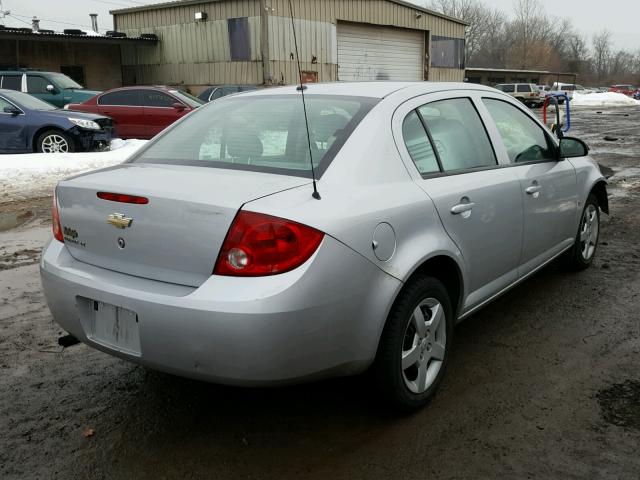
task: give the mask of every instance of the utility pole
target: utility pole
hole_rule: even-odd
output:
[[[263,85],[271,85],[273,82],[271,71],[269,47],[269,16],[272,10],[271,6],[267,4],[271,0],[260,0],[261,35],[261,43],[260,43],[263,71]]]

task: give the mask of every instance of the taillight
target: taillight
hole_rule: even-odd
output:
[[[64,243],[63,231],[61,226],[56,195],[54,190],[52,202],[52,211],[51,209],[52,217],[52,226],[54,238],[59,241]]]
[[[231,276],[263,276],[283,273],[297,268],[310,258],[322,241],[324,234],[314,228],[281,218],[253,212],[241,211],[236,217],[227,234],[214,269],[213,274]]]

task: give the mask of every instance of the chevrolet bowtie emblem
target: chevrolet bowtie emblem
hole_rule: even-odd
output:
[[[123,214],[118,213],[114,213],[109,215],[106,222],[120,229],[124,229],[131,226],[133,219],[127,217]]]

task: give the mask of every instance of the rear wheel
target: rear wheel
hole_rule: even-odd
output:
[[[443,284],[435,278],[420,275],[409,282],[396,301],[390,313],[381,338],[373,371],[379,391],[387,402],[395,408],[405,411],[415,410],[425,405],[435,393],[443,377],[448,360],[453,333],[453,312],[448,294]]]
[[[596,197],[590,193],[584,208],[573,248],[567,254],[567,262],[570,267],[577,270],[582,270],[588,268],[593,261],[596,251],[600,232],[599,223],[600,218],[599,205]]]
[[[38,138],[36,142],[36,150],[40,153],[65,153],[72,152],[76,149],[72,139],[65,133],[59,130],[49,130],[42,133]]]

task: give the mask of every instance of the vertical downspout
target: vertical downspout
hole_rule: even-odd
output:
[[[269,15],[271,7],[267,5],[267,0],[260,0],[261,38],[260,44],[262,61],[262,69],[263,85],[272,85],[272,80],[269,47]]]

